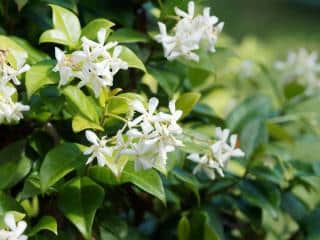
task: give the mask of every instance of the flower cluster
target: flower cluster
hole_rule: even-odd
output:
[[[59,86],[63,86],[72,80],[72,78],[76,78],[80,79],[78,86],[79,88],[86,86],[92,88],[96,97],[100,95],[102,89],[108,86],[112,86],[114,77],[120,69],[128,70],[128,64],[119,58],[122,48],[117,42],[106,43],[106,39],[107,33],[105,29],[100,29],[97,34],[98,43],[82,36],[82,50],[74,51],[70,55],[66,55],[63,51],[56,47],[55,50],[55,56],[57,60],[57,64],[52,71],[59,72],[60,78]]]
[[[204,171],[210,179],[215,179],[216,171],[220,176],[224,176],[222,169],[225,167],[228,161],[232,157],[244,157],[244,152],[240,149],[236,147],[237,143],[237,136],[234,134],[230,136],[230,130],[226,129],[222,130],[221,128],[216,128],[216,133],[217,141],[210,146],[210,150],[208,153],[201,155],[198,153],[191,153],[188,157],[188,159],[197,163],[197,166],[194,168],[193,173],[194,175],[200,171]]]
[[[8,229],[0,229],[0,239],[3,240],[27,240],[28,238],[27,236],[23,234],[25,231],[27,227],[27,223],[24,221],[22,221],[16,222],[14,215],[11,213],[7,213],[4,218],[4,223],[6,224],[7,228]]]
[[[193,51],[199,50],[203,46],[208,50],[215,53],[215,45],[217,41],[219,33],[222,31],[224,24],[223,22],[218,23],[219,19],[215,16],[210,16],[210,8],[208,7],[204,8],[203,15],[195,16],[195,4],[191,1],[188,5],[188,12],[185,12],[180,9],[176,7],[175,11],[178,17],[180,18],[176,25],[172,31],[172,35],[167,33],[167,29],[165,24],[160,22],[158,23],[160,31],[160,34],[155,36],[155,39],[160,43],[161,43],[164,49],[164,53],[165,57],[169,60],[173,60],[181,56],[194,61],[199,61],[199,56]]]
[[[164,169],[166,169],[167,153],[174,151],[177,147],[182,146],[182,142],[175,137],[182,133],[182,129],[177,122],[182,115],[182,111],[176,109],[174,100],[170,101],[169,106],[169,113],[161,112],[157,112],[157,109],[159,102],[157,98],[150,98],[147,109],[141,101],[135,100],[132,104],[132,108],[139,115],[126,123],[127,128],[119,130],[116,136],[116,142],[112,147],[111,144],[106,145],[112,141],[112,139],[106,139],[106,136],[100,139],[91,131],[86,131],[86,138],[93,144],[83,153],[90,156],[87,163],[91,162],[96,158],[100,166],[106,165],[112,170],[115,175],[119,176],[126,162],[118,162],[124,156],[131,158],[135,161],[135,169],[148,169],[154,167]]]
[[[311,91],[315,88],[320,88],[320,63],[317,62],[318,56],[316,52],[308,53],[306,49],[301,49],[297,52],[289,52],[288,57],[286,61],[277,61],[275,64],[275,68],[282,74],[283,82],[288,83],[294,81],[296,81],[301,84],[307,86],[307,91]]]
[[[20,82],[17,77],[21,74],[29,70],[31,66],[25,64],[25,60],[15,59],[17,67],[15,68],[11,66],[7,59],[8,51],[0,51],[0,123],[13,123],[18,121],[23,118],[22,112],[30,110],[29,106],[23,104],[19,102],[15,102],[14,98],[17,92],[15,85],[20,85]]]
[[[138,114],[135,118],[128,120],[126,125],[116,134],[115,139],[104,136],[100,140],[94,132],[87,130],[86,133],[87,140],[93,144],[84,151],[84,155],[90,155],[88,159],[87,164],[91,163],[96,158],[99,166],[103,166],[107,165],[116,176],[120,175],[129,157],[135,161],[135,170],[155,168],[162,170],[166,170],[166,164],[169,152],[173,152],[178,147],[184,146],[181,140],[183,135],[183,131],[178,122],[182,115],[182,110],[176,110],[175,102],[173,99],[169,104],[169,113],[161,112],[157,112],[159,102],[157,98],[150,98],[147,108],[140,101],[136,100],[132,103],[133,110]],[[216,134],[218,139],[210,147],[210,152],[206,154],[201,155],[197,153],[193,153],[188,156],[188,159],[198,163],[193,172],[195,174],[201,170],[205,171],[210,178],[214,179],[216,171],[223,177],[222,170],[231,157],[241,157],[245,155],[240,149],[236,147],[237,135],[231,135],[228,129],[222,130],[217,127]],[[113,139],[115,143],[112,144]]]

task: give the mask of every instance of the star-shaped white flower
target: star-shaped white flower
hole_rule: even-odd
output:
[[[59,72],[60,78],[59,83],[59,87],[67,84],[73,76],[73,71],[71,65],[70,67],[70,62],[67,58],[64,52],[57,47],[55,47],[55,55],[57,62],[56,66],[53,69],[54,72]]]
[[[192,161],[197,163],[196,167],[194,168],[193,173],[194,175],[198,173],[199,172],[203,171],[210,179],[214,180],[216,177],[216,171],[220,176],[224,176],[221,166],[215,161],[205,154],[201,156],[197,153],[193,153],[189,155],[188,156],[187,158]]]
[[[89,130],[88,129],[85,133],[87,139],[92,145],[87,149],[84,152],[85,155],[91,155],[88,159],[86,163],[86,164],[90,164],[96,157],[99,166],[104,166],[107,164],[106,160],[106,156],[112,157],[113,151],[112,147],[109,147],[105,144],[107,144],[106,136],[101,139],[99,139],[95,133]]]
[[[177,7],[174,8],[176,15],[189,20],[192,20],[194,16],[195,10],[195,5],[193,1],[190,1],[188,4],[188,12],[184,12],[184,11]]]
[[[23,234],[25,231],[27,227],[27,223],[24,221],[22,221],[16,222],[14,215],[11,213],[7,213],[4,218],[4,221],[8,229],[9,230],[0,230],[0,239],[3,240],[27,240],[28,238],[27,236]]]
[[[123,154],[126,155],[133,157],[135,162],[135,170],[148,169],[152,168],[154,166],[156,159],[156,146],[152,144],[147,144],[142,142],[140,143],[135,143],[131,144],[130,148],[127,149],[123,151]]]
[[[219,126],[217,129],[216,127],[216,135],[218,139],[218,140],[215,144],[211,145],[211,148],[214,155],[217,159],[220,165],[224,166],[228,160],[232,157],[242,157],[246,154],[240,149],[236,147],[237,141],[237,135],[234,134],[230,136],[230,129],[226,129],[222,130]]]
[[[141,128],[142,128],[144,133],[148,133],[152,131],[154,129],[153,124],[156,118],[155,113],[157,108],[159,104],[159,100],[154,97],[149,100],[148,106],[147,110],[144,106],[141,101],[137,100],[132,101],[132,106],[134,110],[135,111],[141,114],[141,115],[132,120],[128,122],[129,127],[134,127],[140,124]]]

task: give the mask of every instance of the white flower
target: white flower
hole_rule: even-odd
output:
[[[93,90],[96,97],[99,97],[102,89],[107,86],[112,86],[113,84],[113,77],[108,65],[107,66],[107,62],[91,63],[90,62],[83,65],[82,70],[81,72],[76,73],[76,76],[81,80],[78,85],[79,89],[80,88],[86,85],[91,87]]]
[[[176,53],[173,51],[175,47],[176,43],[176,38],[177,37],[168,35],[167,32],[166,25],[163,23],[159,22],[158,24],[159,26],[160,32],[161,33],[155,36],[155,40],[162,44],[164,49],[164,53],[165,57],[171,60],[171,59],[173,60],[180,53]]]
[[[203,15],[195,16],[195,7],[194,2],[190,1],[188,5],[188,12],[185,12],[180,9],[176,7],[175,10],[176,13],[180,18],[175,27],[173,28],[172,35],[168,35],[166,26],[160,22],[158,24],[161,33],[155,36],[155,40],[162,44],[164,51],[165,57],[169,60],[173,60],[181,56],[187,59],[194,61],[200,61],[199,56],[193,51],[199,50],[203,44],[206,48],[206,49],[212,52],[215,52],[215,47],[218,37],[219,33],[223,30],[224,22],[218,23],[218,18],[214,16],[210,16],[210,8],[204,8]]]
[[[17,69],[15,69],[5,62],[5,60],[4,59],[1,63],[0,61],[0,70],[1,82],[4,84],[6,84],[10,82],[11,81],[16,85],[20,85],[20,81],[17,78],[19,75],[23,73],[28,71],[30,68],[31,67],[27,64],[24,64],[24,61],[17,61]]]
[[[3,240],[27,240],[28,238],[27,236],[23,234],[25,231],[27,227],[27,223],[25,221],[21,221],[17,222],[16,221],[13,214],[11,213],[7,213],[5,216],[4,221],[6,225],[8,228],[8,230],[0,230],[0,239]]]
[[[152,131],[154,128],[152,124],[155,120],[156,117],[155,114],[157,108],[159,103],[159,100],[154,97],[149,100],[148,107],[147,109],[143,106],[142,102],[138,100],[134,100],[132,104],[133,109],[137,112],[141,114],[141,115],[131,121],[128,122],[129,127],[134,127],[141,123],[141,129],[142,127],[144,133],[148,133]]]
[[[181,110],[176,110],[176,104],[175,106],[176,101],[175,100],[171,100],[169,103],[169,108],[170,114],[166,113],[159,113],[159,117],[160,121],[168,121],[169,123],[168,129],[171,133],[172,132],[179,134],[182,133],[182,129],[177,123],[177,122],[181,117],[183,113]]]
[[[31,108],[27,105],[23,105],[22,103],[18,102],[14,103],[11,99],[7,99],[7,101],[4,101],[0,100],[0,122],[2,122],[4,121],[8,123],[15,122],[17,122],[23,118],[23,116],[22,112],[31,110],[29,109]]]
[[[237,139],[237,135],[234,134],[230,136],[229,140],[230,131],[231,130],[227,129],[222,130],[219,126],[217,129],[216,127],[216,135],[218,139],[218,140],[215,144],[211,145],[211,148],[214,155],[218,161],[221,166],[225,166],[226,162],[232,157],[243,157],[244,153],[241,149],[237,148],[236,147]],[[228,139],[229,141],[231,143],[228,143]]]
[[[314,90],[314,88],[320,88],[320,63],[317,62],[318,56],[316,52],[312,52],[309,54],[306,49],[301,48],[298,52],[289,52],[288,57],[286,61],[278,61],[275,63],[275,67],[281,75],[284,83],[288,83],[294,81],[296,81],[301,84],[306,86],[309,92]]]
[[[116,46],[113,51],[111,58],[108,60],[111,71],[113,75],[117,74],[119,70],[124,69],[122,70],[127,70],[128,68],[128,63],[119,58],[120,55],[122,51],[122,47],[120,46]]]
[[[159,104],[159,100],[156,98],[150,98],[147,108],[141,103],[143,102],[137,100],[132,103],[132,107],[134,111],[141,114],[128,122],[129,129],[126,134],[130,140],[130,144],[127,145],[127,149],[124,149],[121,153],[130,155],[135,157],[137,162],[136,165],[137,168],[148,168],[155,167],[155,164],[165,170],[167,157],[168,153],[174,151],[178,147],[183,145],[181,141],[176,138],[177,135],[182,133],[182,128],[177,123],[182,114],[182,110],[176,110],[174,100],[169,102],[169,109],[170,113],[157,112],[157,108]]]
[[[195,9],[195,5],[193,1],[190,1],[188,4],[188,12],[185,12],[177,7],[174,8],[176,15],[189,20],[192,20],[194,16]]]
[[[132,156],[135,160],[135,168],[136,170],[145,169],[149,169],[153,167],[155,163],[156,159],[156,146],[153,144],[147,144],[142,142],[140,143],[135,143],[131,144],[131,147],[123,151],[123,154],[126,155]]]
[[[193,173],[194,175],[201,171],[205,172],[208,177],[213,180],[214,180],[216,176],[215,172],[217,172],[220,176],[224,176],[222,168],[219,164],[207,155],[205,154],[201,156],[200,155],[196,153],[189,154],[187,158],[192,161],[197,163],[197,166],[194,168]]]
[[[216,135],[218,139],[217,142],[210,146],[211,151],[202,155],[195,153],[190,154],[187,158],[192,161],[198,163],[194,169],[192,174],[195,174],[200,171],[205,172],[209,178],[214,179],[216,175],[215,176],[216,171],[220,176],[224,176],[223,169],[226,165],[228,160],[232,157],[243,157],[244,153],[240,148],[236,148],[237,136],[234,134],[230,136],[230,130],[226,129],[222,130],[219,126],[216,130]]]
[[[174,151],[176,147],[180,147],[184,145],[183,144],[180,140],[176,139],[175,134],[177,132],[171,132],[169,128],[165,124],[156,122],[155,126],[157,137],[156,137],[152,140],[157,142],[156,143],[158,147],[159,159],[162,164],[165,164],[167,159],[167,153],[172,152]],[[179,131],[180,134],[182,131],[181,129],[181,132]],[[179,126],[176,127],[180,128]]]
[[[65,53],[57,47],[55,47],[55,57],[57,61],[57,63],[55,67],[53,69],[54,72],[59,72],[60,78],[59,83],[59,87],[65,85],[69,82],[70,78],[73,77],[73,72],[70,60],[66,57]]]
[[[66,56],[63,51],[57,48],[55,50],[56,54],[57,64],[53,70],[59,72],[60,78],[59,86],[67,84],[71,78],[75,77],[81,80],[78,85],[79,88],[87,86],[93,89],[95,97],[99,97],[102,89],[113,85],[114,76],[122,69],[124,70],[128,69],[128,63],[119,58],[122,50],[122,46],[117,46],[118,42],[112,42],[106,43],[106,37],[107,31],[103,28],[98,31],[97,35],[98,43],[85,37],[81,37],[82,45],[82,49],[71,53],[70,55]],[[113,51],[111,55],[109,51]]]
[[[10,64],[6,62],[6,54],[0,51],[0,123],[13,123],[17,122],[24,117],[23,116],[22,111],[29,111],[30,107],[19,102],[14,102],[12,97],[17,91],[14,84],[19,85],[20,83],[17,77],[21,74],[29,70],[30,66],[25,63],[25,59],[16,59],[17,70],[10,66]]]
[[[101,138],[100,140],[95,133],[89,130],[88,129],[85,133],[87,140],[93,144],[86,150],[84,152],[85,155],[91,155],[88,159],[86,163],[86,164],[90,164],[96,157],[99,166],[104,166],[107,164],[106,157],[107,156],[111,157],[114,150],[110,147],[106,146],[107,142],[106,137]]]

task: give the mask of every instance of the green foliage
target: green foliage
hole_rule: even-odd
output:
[[[15,69],[24,59],[31,68],[24,74],[19,74],[18,79],[21,83],[11,98],[31,107],[22,120],[1,126],[0,173],[0,230],[5,228],[4,215],[13,211],[16,220],[25,220],[28,224],[27,235],[32,239],[82,239],[111,240],[176,239],[182,240],[291,239],[320,239],[319,139],[320,131],[319,90],[309,93],[305,84],[296,82],[284,83],[270,56],[270,52],[249,39],[239,46],[225,36],[218,42],[214,53],[203,49],[196,52],[200,58],[198,63],[181,57],[171,62],[164,58],[163,50],[154,38],[158,30],[157,21],[164,22],[170,30],[175,20],[174,6],[186,10],[188,1],[174,0],[152,1],[53,0],[37,1],[20,0],[0,2],[0,53],[7,57],[8,64]],[[158,97],[160,111],[167,113],[174,110],[166,108],[170,100],[175,100],[175,108],[183,112],[178,122],[184,132],[176,139],[184,145],[169,154],[164,168],[157,159],[153,169],[136,170],[134,156],[118,156],[123,149],[116,149],[107,157],[105,166],[98,166],[95,161],[88,163],[89,155],[84,154],[88,149],[95,153],[98,143],[88,142],[86,130],[91,130],[110,145],[118,141],[120,136],[127,140],[124,130],[131,124],[130,120],[140,113],[134,112],[134,103],[138,100],[147,108],[150,97]],[[83,37],[98,42],[100,29],[105,29],[106,43],[115,42],[121,43],[121,51],[117,57],[129,65],[112,76],[113,81],[104,83],[98,98],[94,91],[99,82],[88,86],[79,73],[81,63],[80,54],[75,59],[72,53],[81,49]],[[211,151],[209,146],[216,141],[215,127],[227,128],[239,137],[234,144],[245,152],[245,157],[231,159],[224,167],[223,176],[216,174],[214,181],[201,171],[195,175],[191,174],[196,164],[188,159],[189,154],[195,152],[203,154]],[[75,73],[65,84],[60,84],[60,74],[52,70],[59,62],[54,55],[54,47],[58,47],[64,52],[66,60],[64,67],[72,66]],[[250,60],[255,68],[253,75],[243,74],[241,67],[244,60]],[[209,1],[196,2],[196,12],[200,13]],[[111,47],[106,50],[114,57],[116,47]],[[0,105],[1,122],[5,108]],[[9,6],[9,15],[3,8]],[[98,77],[105,77],[102,70]]]

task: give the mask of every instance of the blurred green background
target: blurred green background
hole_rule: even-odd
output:
[[[225,22],[225,27],[224,32],[231,36],[236,40],[240,42],[246,37],[251,36],[255,37],[259,42],[267,48],[273,49],[276,54],[284,54],[290,49],[295,50],[300,47],[304,47],[310,50],[320,50],[320,0],[209,0],[213,13]]]

